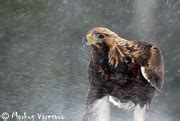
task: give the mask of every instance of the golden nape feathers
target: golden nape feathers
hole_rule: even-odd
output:
[[[134,60],[134,58],[138,58],[140,56],[141,52],[141,50],[137,48],[139,47],[132,41],[129,41],[118,36],[117,34],[106,28],[101,27],[97,27],[90,30],[86,36],[87,43],[85,44],[92,45],[90,44],[98,46],[100,43],[104,43],[109,49],[108,57],[109,59],[109,63],[112,65],[116,67],[119,63],[120,62],[122,62],[126,57],[131,58]]]

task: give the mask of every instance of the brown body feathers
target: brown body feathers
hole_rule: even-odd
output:
[[[150,43],[146,42],[135,41],[131,41],[121,38],[115,33],[106,28],[98,27],[89,31],[88,34],[93,36],[88,38],[90,43],[92,38],[98,42],[92,45],[90,53],[90,58],[88,66],[88,71],[90,86],[88,97],[88,105],[92,104],[96,100],[101,98],[106,95],[110,95],[117,98],[122,102],[127,103],[125,102],[131,101],[135,104],[140,104],[141,106],[146,105],[150,103],[153,97],[156,90],[160,90],[162,88],[164,81],[164,67],[163,58],[159,49],[154,45]]]

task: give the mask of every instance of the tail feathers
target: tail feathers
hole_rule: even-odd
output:
[[[88,107],[85,115],[83,119],[83,121],[110,121],[110,106],[108,96],[104,96],[103,98],[96,100],[93,104]]]

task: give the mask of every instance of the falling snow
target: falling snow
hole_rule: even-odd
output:
[[[16,111],[20,113],[26,112],[32,114],[43,112],[52,115],[62,114],[67,118],[76,121],[80,121],[84,113],[85,109],[86,92],[88,87],[86,71],[87,59],[88,51],[81,44],[82,38],[90,28],[97,26],[102,26],[107,27],[119,34],[121,37],[132,40],[141,40],[153,42],[160,47],[164,56],[165,64],[165,86],[161,93],[152,101],[151,109],[147,114],[147,121],[176,121],[180,119],[180,107],[179,103],[180,97],[180,46],[180,0],[116,0],[112,1],[106,0],[102,1],[92,0],[9,0],[2,0],[0,6],[0,66],[0,113]],[[131,114],[118,109],[112,106],[112,121],[132,121]]]

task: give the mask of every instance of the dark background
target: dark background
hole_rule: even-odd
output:
[[[22,115],[25,111],[29,116],[41,112],[46,115],[63,115],[68,119],[72,119],[72,121],[80,121],[85,111],[85,103],[88,86],[86,70],[88,55],[88,49],[82,46],[82,38],[90,28],[97,26],[107,27],[117,33],[124,38],[132,40],[142,40],[156,43],[160,48],[164,56],[165,64],[165,86],[161,93],[156,95],[152,103],[151,108],[147,114],[147,121],[180,121],[180,31],[180,0],[91,0],[0,0],[0,114],[7,111],[8,113],[17,112]],[[111,121],[132,121],[133,113],[117,108],[111,104]]]

